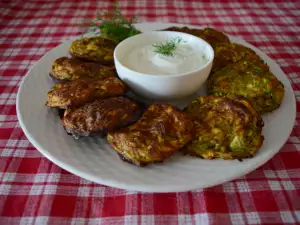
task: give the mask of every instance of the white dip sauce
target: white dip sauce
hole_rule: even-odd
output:
[[[166,56],[155,52],[155,47],[151,44],[142,47],[134,48],[124,57],[122,61],[123,65],[137,72],[155,75],[171,75],[180,74],[193,71],[206,64],[209,59],[203,52],[196,47],[192,46],[187,43],[180,43],[176,45],[176,49],[172,52],[174,56]]]

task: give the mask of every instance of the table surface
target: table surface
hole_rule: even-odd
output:
[[[49,224],[61,225],[78,224],[151,224],[164,225],[187,224],[295,224],[300,223],[300,116],[298,108],[296,124],[290,138],[278,154],[266,164],[247,175],[228,183],[207,189],[180,193],[141,193],[112,188],[90,182],[74,175],[60,168],[41,155],[27,140],[18,123],[15,105],[18,88],[22,78],[31,66],[48,51],[63,41],[83,32],[77,25],[84,19],[94,18],[97,11],[111,7],[112,1],[98,1],[86,0],[79,3],[74,0],[54,1],[1,1],[0,6],[0,160],[0,224],[10,225]],[[244,3],[236,1],[212,3],[205,1],[142,1],[120,1],[121,10],[127,16],[138,15],[139,22],[154,21],[182,23],[213,27],[232,35],[241,37],[266,53],[279,64],[288,77],[295,92],[298,107],[300,105],[300,2],[279,1],[263,3],[253,2]]]

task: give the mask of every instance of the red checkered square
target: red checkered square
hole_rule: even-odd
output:
[[[256,192],[252,192],[251,194],[257,210],[260,212],[261,211],[269,211],[271,212],[278,211],[280,206],[278,206],[274,198],[274,194],[272,192],[262,191],[254,191]]]
[[[177,214],[177,202],[176,193],[169,193],[167,194],[154,194],[153,199],[153,201],[154,213],[158,215],[163,214],[172,215]]]
[[[103,200],[103,206],[102,217],[113,217],[111,216],[119,217],[124,215],[125,214],[126,196],[124,195],[120,195],[122,196],[110,197],[104,197]]]
[[[5,200],[5,206],[2,211],[2,216],[9,217],[22,217],[26,204],[28,197],[27,195],[8,195]]]
[[[214,211],[212,212],[221,213],[228,213],[228,208],[225,196],[226,195],[222,192],[215,192],[205,191],[206,195],[205,196],[205,202],[208,213],[209,212]]]
[[[72,196],[68,196],[56,195],[53,200],[53,202],[51,208],[52,209],[50,215],[54,216],[55,217],[67,217],[72,218],[73,216],[74,211],[77,199],[76,197]]]
[[[35,174],[37,173],[40,166],[41,160],[43,159],[39,158],[23,158],[18,169],[18,173],[23,173],[25,174],[30,173]]]

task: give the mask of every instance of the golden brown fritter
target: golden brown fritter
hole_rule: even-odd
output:
[[[263,113],[270,112],[278,108],[280,105],[284,96],[284,87],[282,83],[277,79],[275,75],[270,72],[265,70],[265,66],[260,66],[256,63],[242,60],[235,63],[229,65],[218,71],[212,75],[208,82],[208,94],[217,96],[238,97],[243,97],[248,100],[258,112]]]
[[[95,134],[104,135],[108,132],[128,125],[134,122],[141,116],[142,112],[140,105],[134,101],[126,97],[121,96],[98,100],[93,101],[73,110],[71,109],[67,109],[64,116],[61,121],[67,132],[71,134],[76,138],[80,136],[89,136]]]
[[[230,43],[230,41],[228,37],[223,33],[214,29],[210,28],[198,29],[194,28],[182,27],[170,27],[163,30],[170,31],[174,31],[186,33],[196,36],[203,39],[209,43],[213,48],[219,43]]]
[[[191,102],[184,111],[192,118],[193,118],[196,132],[196,138],[186,146],[184,147],[183,151],[187,154],[201,157],[207,159],[219,158],[228,159],[242,159],[254,156],[261,146],[263,142],[262,132],[263,122],[260,116],[254,108],[245,100],[235,100],[224,97],[208,96],[201,96]]]
[[[98,37],[85,38],[74,41],[71,45],[69,51],[71,55],[80,59],[89,61],[93,61],[97,62],[101,64],[113,64],[113,53],[116,46],[116,43],[111,40],[102,38],[103,37],[96,36]]]
[[[240,60],[245,60],[250,61],[259,65],[260,65],[260,67],[266,71],[270,70],[269,69],[267,65],[261,59],[253,50],[247,47],[243,46],[239,44],[231,43],[220,43],[215,46],[215,53],[212,70],[211,69],[211,74],[212,74],[232,63],[238,62]]]
[[[206,41],[215,49],[215,46],[220,43],[230,43],[230,41],[228,37],[223,32],[210,28],[205,28],[200,36],[200,38],[204,39]]]
[[[200,37],[200,36],[203,32],[203,30],[202,29],[190,28],[185,26],[183,27],[169,27],[163,30],[166,31],[173,31],[187,33],[195,36]]]
[[[52,89],[48,93],[47,99],[46,106],[51,107],[63,108],[80,106],[88,102],[90,102],[96,99],[102,99],[110,97],[123,95],[127,90],[126,86],[122,81],[112,75],[107,77],[93,78],[82,78],[71,81],[64,82],[54,85]]]
[[[50,72],[50,76],[58,80],[73,80],[84,77],[92,77],[111,76],[115,76],[116,74],[114,66],[110,67],[91,62],[87,62],[74,58],[62,57],[55,60],[52,66],[52,71]]]
[[[123,160],[139,166],[143,166],[152,163],[161,162],[170,157],[175,152],[181,148],[193,138],[193,123],[187,115],[186,115],[180,110],[170,105],[164,104],[152,104],[144,113],[140,120],[130,126],[114,132],[109,132],[107,138],[108,141],[116,152],[120,155]]]

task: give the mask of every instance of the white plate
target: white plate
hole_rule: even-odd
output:
[[[250,47],[267,62],[272,72],[281,80],[285,87],[285,95],[281,107],[272,113],[264,116],[265,125],[263,132],[265,139],[263,146],[255,157],[244,161],[206,160],[182,155],[178,153],[162,164],[151,165],[143,168],[139,168],[133,165],[121,161],[114,151],[110,148],[105,139],[97,138],[86,138],[75,140],[72,136],[68,136],[62,127],[56,112],[45,107],[46,96],[53,83],[48,75],[53,61],[57,58],[67,55],[71,41],[65,42],[53,49],[37,62],[24,78],[20,86],[17,97],[17,113],[20,124],[27,137],[36,148],[50,160],[64,169],[88,180],[114,187],[140,191],[159,192],[166,192],[183,191],[214,186],[246,174],[260,166],[273,157],[286,142],[292,130],[295,121],[296,109],[294,94],[288,79],[276,63],[260,50],[240,39],[230,37],[231,41]],[[176,25],[183,26],[182,24],[152,23],[137,24],[137,28],[145,32]]]

